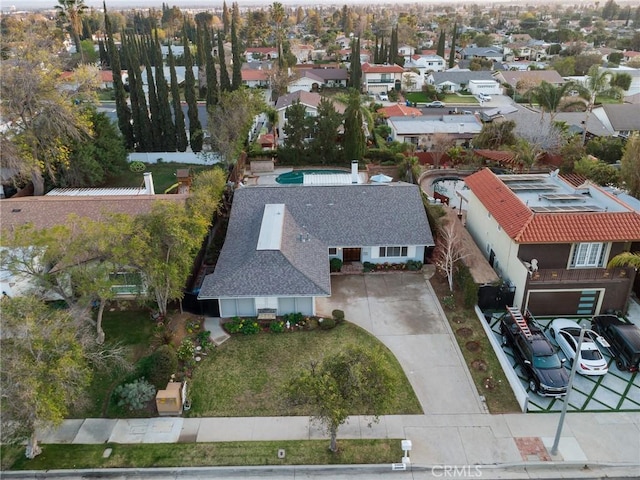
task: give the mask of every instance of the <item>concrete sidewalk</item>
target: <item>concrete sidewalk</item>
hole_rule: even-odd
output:
[[[475,414],[392,416],[384,416],[369,428],[370,419],[366,417],[351,417],[339,431],[339,439],[406,438],[412,441],[411,461],[414,466],[445,465],[513,465],[535,462],[559,462],[584,465],[611,464],[638,468],[637,473],[640,477],[640,413],[578,413],[567,415],[557,456],[549,455],[559,418],[559,414],[521,414],[499,415]],[[156,443],[328,439],[327,434],[307,417],[181,418],[177,417],[142,419],[103,419],[67,420],[56,431],[44,432],[41,437],[42,443],[83,444],[121,443],[125,444]]]

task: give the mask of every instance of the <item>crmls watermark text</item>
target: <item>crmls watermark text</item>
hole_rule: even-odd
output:
[[[453,478],[478,478],[482,477],[481,467],[476,465],[464,465],[460,466],[448,465],[436,465],[431,468],[431,472],[434,477]]]

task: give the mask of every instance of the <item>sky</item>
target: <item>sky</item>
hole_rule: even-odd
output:
[[[181,8],[222,8],[222,0],[209,1],[197,0],[107,0],[107,8],[112,8],[116,9],[125,8],[146,7],[144,8],[155,7],[160,8],[163,1],[171,6],[177,6]],[[26,9],[30,10],[51,8],[57,4],[57,0],[2,0],[0,3],[3,11],[8,9],[12,5],[21,10]],[[391,0],[351,0],[326,2],[326,0],[279,0],[280,3],[292,5],[324,5],[362,4],[364,3],[373,4],[396,3]],[[274,0],[232,0],[228,0],[226,5],[230,6],[235,1],[241,6],[267,6],[272,4]],[[85,0],[85,4],[91,7],[102,7],[102,0]]]

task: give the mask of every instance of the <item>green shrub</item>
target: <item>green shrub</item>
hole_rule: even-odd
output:
[[[291,313],[283,315],[283,320],[286,324],[287,320],[291,326],[295,326],[304,323],[304,317],[302,313],[298,312],[294,313]]]
[[[226,329],[228,333],[233,334],[240,333],[242,329],[243,323],[243,319],[240,319],[242,318],[236,316],[231,319],[231,321],[227,322],[223,325],[225,329]]]
[[[284,332],[284,328],[285,322],[283,321],[272,321],[269,326],[269,328],[270,332],[275,333],[282,333]]]
[[[199,343],[203,350],[206,350],[212,346],[211,336],[211,332],[207,330],[199,332],[196,336],[196,339],[198,343]]]
[[[475,282],[467,266],[460,262],[458,262],[457,267],[454,273],[454,285],[463,293],[463,303],[466,308],[472,308],[478,301],[478,286]]]
[[[253,318],[249,318],[244,321],[244,322],[241,330],[244,335],[249,335],[256,334],[260,332],[260,327],[258,323]]]
[[[455,308],[455,298],[453,294],[446,296],[442,298],[442,303],[446,308],[453,309]]]
[[[175,351],[170,345],[162,345],[150,355],[141,359],[138,363],[137,370],[139,376],[147,379],[156,389],[160,389],[164,388],[169,380],[171,375],[177,371],[178,363],[178,359]]]
[[[318,320],[318,324],[321,330],[329,330],[335,327],[336,325],[336,321],[332,318],[322,318]]]
[[[132,411],[145,408],[146,404],[154,398],[156,393],[156,388],[144,378],[139,378],[130,383],[120,385],[114,390],[114,394],[117,400],[117,405],[120,407],[125,407]]]
[[[363,272],[366,273],[370,272],[374,270],[375,270],[375,264],[370,262],[364,262],[363,265]]]
[[[406,269],[410,271],[418,271],[422,268],[423,264],[422,262],[414,260],[408,260],[406,263]]]
[[[193,341],[189,338],[185,338],[180,345],[177,350],[177,358],[182,361],[186,361],[192,359],[195,354],[195,346]]]
[[[341,268],[343,264],[342,260],[338,258],[331,258],[330,261],[330,271],[333,272],[340,272]]]
[[[338,309],[334,309],[332,312],[332,317],[336,324],[339,324],[343,322],[345,318],[344,311]]]

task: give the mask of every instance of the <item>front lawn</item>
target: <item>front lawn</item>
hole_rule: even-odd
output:
[[[191,417],[310,415],[310,411],[289,408],[283,400],[283,386],[303,368],[308,368],[312,361],[319,361],[325,356],[341,350],[348,344],[355,344],[367,348],[381,348],[397,380],[397,387],[390,406],[384,414],[423,414],[419,403],[400,365],[392,353],[374,337],[355,325],[346,322],[331,330],[300,331],[291,333],[261,333],[257,335],[236,335],[216,349],[196,367],[191,383],[191,396],[192,402]],[[357,415],[362,412],[350,412]]]
[[[117,310],[111,311],[105,311],[103,318],[103,329],[105,333],[106,343],[118,343],[126,347],[127,354],[127,360],[133,365],[143,356],[149,353],[152,341],[154,324],[151,320],[147,310],[121,311]],[[109,405],[109,397],[111,391],[128,373],[110,369],[106,372],[95,374],[87,393],[88,398],[87,402],[74,403],[68,418],[97,418],[107,416]]]
[[[478,105],[479,103],[475,97],[471,95],[467,95],[447,94],[443,100],[447,105],[452,104]]]
[[[424,92],[412,92],[404,94],[405,98],[413,104],[414,103],[423,103],[432,101],[432,99],[428,97],[427,96]]]

